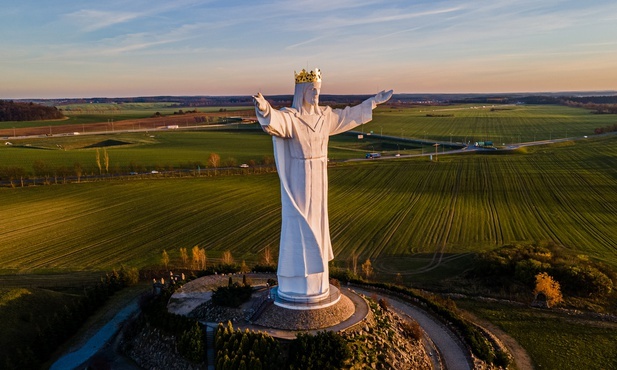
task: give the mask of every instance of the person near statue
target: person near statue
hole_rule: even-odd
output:
[[[374,107],[389,100],[393,91],[383,91],[355,106],[338,109],[319,106],[319,96],[321,88],[321,70],[308,71],[304,70],[295,74],[295,91],[291,107],[274,110],[261,93],[253,96],[257,118],[263,130],[273,137],[274,155],[281,186],[282,218],[278,267],[278,294],[281,298],[292,301],[317,302],[329,295],[329,281],[328,262],[333,259],[333,254],[329,230],[328,209],[328,186],[327,173],[329,136],[345,132],[370,121]]]

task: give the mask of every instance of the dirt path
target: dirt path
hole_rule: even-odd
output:
[[[481,319],[467,311],[465,311],[465,317],[476,324],[482,327],[494,335],[505,345],[512,356],[513,356],[516,367],[521,370],[529,370],[534,369],[533,362],[525,349],[513,338],[497,326],[486,320]]]

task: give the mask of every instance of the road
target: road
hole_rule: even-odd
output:
[[[408,303],[402,302],[397,298],[388,294],[358,287],[354,287],[354,291],[370,296],[377,296],[377,298],[385,298],[388,302],[391,308],[398,314],[404,317],[408,316],[414,319],[428,335],[437,348],[442,359],[445,369],[452,370],[471,370],[473,367],[467,354],[467,351],[452,332],[426,312]]]

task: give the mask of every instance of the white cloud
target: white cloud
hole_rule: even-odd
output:
[[[137,13],[115,12],[95,10],[80,10],[66,15],[66,18],[80,25],[83,31],[87,31],[88,32],[97,30],[117,24],[122,23],[138,18],[141,14]]]

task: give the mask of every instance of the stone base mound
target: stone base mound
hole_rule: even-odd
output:
[[[283,330],[291,330],[296,331],[322,329],[334,326],[346,320],[354,314],[355,310],[354,304],[346,295],[341,295],[340,300],[335,304],[325,308],[306,310],[289,309],[272,304],[266,308],[254,324],[265,327]]]

